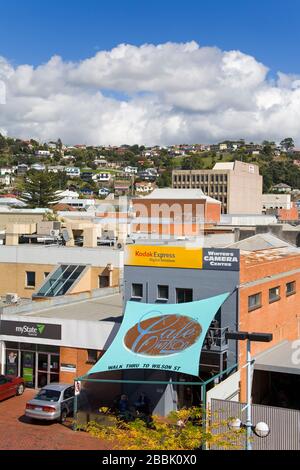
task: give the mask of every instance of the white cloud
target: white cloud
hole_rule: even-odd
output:
[[[0,82],[5,85],[6,104],[0,104],[0,127],[9,135],[25,138],[32,137],[44,140],[61,138],[65,143],[120,144],[125,143],[166,144],[180,142],[209,142],[226,138],[244,138],[259,141],[265,138],[278,140],[286,136],[293,136],[300,145],[300,76],[279,73],[276,81],[268,80],[268,68],[253,57],[238,51],[222,51],[215,47],[201,47],[194,42],[184,44],[168,43],[155,46],[147,44],[139,47],[122,44],[110,51],[99,51],[92,57],[77,63],[63,61],[60,57],[54,56],[46,63],[35,68],[27,64],[14,67],[4,58],[0,58]]]

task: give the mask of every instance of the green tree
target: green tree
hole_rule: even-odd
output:
[[[57,201],[57,197],[56,192],[58,188],[56,178],[52,173],[37,171],[30,171],[24,178],[21,184],[20,188],[22,192],[21,200],[25,202],[29,208],[37,208],[39,207],[44,208],[49,206]]]
[[[164,171],[159,177],[157,181],[158,188],[159,187],[161,188],[166,187],[171,187],[172,183],[172,175],[170,171]]]
[[[295,145],[294,146],[294,142],[293,138],[289,137],[284,139],[280,142],[280,146],[286,150],[287,151],[293,149]]]

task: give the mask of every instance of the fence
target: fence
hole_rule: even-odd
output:
[[[270,429],[270,434],[265,438],[259,438],[253,434],[252,441],[253,450],[300,450],[300,411],[296,410],[260,405],[254,404],[252,407],[252,420],[253,424],[263,421],[267,423]],[[246,422],[246,410],[242,411],[245,406],[244,403],[230,401],[226,400],[212,399],[211,404],[212,423],[215,420],[221,421],[222,420],[226,421],[230,418],[235,417],[239,418],[242,422]],[[219,429],[220,433],[226,431],[226,424]]]

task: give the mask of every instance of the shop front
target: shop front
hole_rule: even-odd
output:
[[[13,376],[22,376],[25,382],[27,388],[40,388],[50,383],[59,381],[60,350],[60,346],[53,346],[37,344],[4,341],[4,360],[5,368],[4,373]]]

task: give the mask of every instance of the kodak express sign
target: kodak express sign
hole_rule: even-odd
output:
[[[200,248],[193,248],[174,246],[164,246],[142,245],[137,246],[135,245],[126,246],[125,257],[125,265],[136,266],[166,267],[171,268],[171,267],[182,268],[202,269],[203,262],[202,249]]]

